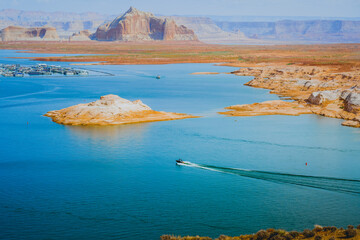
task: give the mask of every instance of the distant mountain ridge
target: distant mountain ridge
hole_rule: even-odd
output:
[[[56,28],[58,33],[61,38],[67,38],[73,34],[74,32],[78,32],[84,30],[88,30],[94,32],[100,24],[104,23],[107,19],[108,21],[113,16],[91,12],[82,13],[60,12],[27,11],[18,10],[10,9],[5,9],[0,11],[0,30],[9,26],[19,26],[31,28],[36,27],[51,26]]]
[[[194,17],[188,16],[161,16],[153,15],[153,18],[158,18],[162,19],[166,18],[174,20],[177,25],[183,25],[188,29],[192,29],[199,39],[207,43],[255,44],[293,43],[360,43],[360,21],[343,18],[337,20],[329,18],[326,20],[316,20],[315,17],[291,17],[291,20],[284,20],[286,17],[224,16]],[[10,26],[18,26],[30,28],[35,28],[51,26],[56,28],[58,34],[60,39],[71,40],[89,40],[86,36],[83,31],[87,30],[91,33],[95,33],[101,25],[104,31],[106,23],[119,18],[114,15],[110,15],[90,12],[84,13],[54,12],[30,11],[25,11],[10,9],[0,10],[0,30]],[[81,32],[80,36],[71,37],[73,34]],[[176,28],[180,31],[185,31],[185,28],[182,29]],[[132,39],[129,34],[125,38]],[[172,26],[170,31],[174,31],[174,26]],[[111,32],[116,30],[111,26]],[[100,28],[98,34],[102,33]],[[158,39],[161,34],[157,37],[153,36]],[[146,34],[141,37],[145,38]]]
[[[330,20],[316,20],[304,21],[282,20],[283,21],[271,22],[215,22],[223,31],[234,32],[241,30],[247,37],[269,40],[296,41],[294,40],[327,42],[360,42],[360,21]]]
[[[234,42],[243,43],[250,42],[248,37],[244,36],[246,35],[240,31],[234,32],[228,32],[224,31],[219,27],[215,23],[212,19],[205,17],[189,17],[173,16],[168,18],[170,18],[176,21],[176,23],[183,25],[193,30],[201,41],[208,43],[223,42],[221,43]]]

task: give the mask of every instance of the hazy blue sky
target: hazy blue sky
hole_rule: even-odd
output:
[[[222,15],[220,16],[233,15],[262,16],[310,16],[333,17],[360,17],[360,0],[169,0],[165,1],[161,0],[0,0],[0,9],[12,8],[16,9],[27,10],[56,11],[79,12],[85,12],[90,11],[114,14],[118,14],[127,10],[129,6],[133,6],[141,10],[167,15],[175,14],[180,15]]]

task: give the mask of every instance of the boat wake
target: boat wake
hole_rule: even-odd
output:
[[[337,148],[322,146],[308,146],[304,145],[288,144],[276,143],[263,141],[244,139],[240,139],[221,137],[206,135],[195,133],[193,133],[189,134],[185,132],[184,134],[203,139],[207,141],[214,140],[221,141],[236,142],[248,144],[264,145],[287,148],[303,149],[314,150],[336,151],[339,152],[360,152],[360,150],[358,149],[345,149]]]
[[[185,162],[178,165],[198,168],[213,171],[230,174],[257,179],[280,183],[290,184],[314,188],[337,192],[347,193],[351,194],[360,195],[360,180],[354,179],[348,179],[327,177],[315,176],[300,175],[283,173],[253,170],[233,168],[220,167],[211,165],[197,164],[189,162]]]
[[[25,97],[29,96],[42,94],[54,92],[59,89],[60,89],[59,87],[55,87],[49,90],[34,92],[23,94],[11,96],[5,97],[1,97],[0,100],[5,100],[17,98]]]

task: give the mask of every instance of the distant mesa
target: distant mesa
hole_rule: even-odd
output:
[[[100,97],[100,100],[85,104],[80,104],[63,109],[49,112],[44,115],[50,117],[51,117],[54,122],[66,125],[116,125],[143,122],[164,121],[190,118],[194,118],[195,116],[185,114],[159,111],[155,111],[143,103],[139,100],[131,101],[112,94]]]
[[[155,40],[176,41],[197,41],[198,39],[193,30],[189,29],[182,25],[178,26],[173,19],[156,17],[151,13],[142,12],[130,6],[130,9],[123,15],[116,18],[110,23],[106,23],[100,26],[92,37],[94,40],[107,41],[151,41]]]
[[[40,40],[47,41],[58,41],[59,37],[57,33],[56,28],[52,27],[47,27],[29,28],[14,26],[10,26],[0,31],[0,39],[3,41],[36,41]]]
[[[71,36],[69,38],[70,41],[90,41],[91,39],[90,37],[91,35],[90,31],[86,30],[81,30],[83,31],[80,31],[76,33],[75,33]]]
[[[156,40],[165,41],[199,41],[194,31],[182,25],[177,25],[174,19],[163,17],[157,17],[150,13],[140,11],[130,6],[130,9],[124,14],[116,18],[111,22],[100,25],[93,34],[88,30],[83,29],[66,37],[69,41],[87,41],[91,40],[106,41],[152,41]],[[35,41],[39,40],[48,41],[56,41],[60,40],[59,36],[55,27],[50,27],[46,26],[40,27],[32,27],[30,28],[14,26],[9,26],[0,31],[0,39],[3,41]],[[66,31],[84,28],[86,24],[77,24],[73,21],[71,26],[66,27]],[[51,22],[51,25],[59,26],[61,30],[61,34],[63,34],[64,28],[59,22]]]
[[[211,18],[205,17],[194,17],[174,16],[168,17],[174,20],[177,24],[183,25],[193,30],[196,34],[200,41],[207,43],[243,43],[241,44],[250,43],[254,43],[255,41],[246,37],[240,30],[235,32],[225,32],[218,26],[215,23]]]
[[[216,23],[218,27],[227,32],[235,32],[240,30],[244,33],[246,37],[257,39],[267,40],[288,41],[288,42],[311,41],[322,43],[358,43],[360,40],[360,21],[340,20],[280,20],[282,21],[263,22],[259,21],[241,22],[217,21]]]
[[[346,20],[336,19],[313,19],[293,17],[288,18],[278,17],[231,17],[169,16],[155,16],[150,13],[145,13],[132,8],[127,13],[116,18],[112,15],[95,13],[45,12],[37,11],[25,11],[8,9],[0,10],[0,30],[9,26],[19,26],[29,28],[37,28],[47,26],[55,27],[58,35],[62,40],[79,41],[88,41],[87,37],[82,34],[78,35],[80,31],[87,30],[93,34],[90,39],[104,41],[130,41],[153,40],[191,40],[198,39],[202,42],[208,43],[233,44],[256,44],[315,43],[360,43],[360,21],[355,18]],[[47,40],[38,37],[38,40]],[[32,36],[29,40],[35,40]]]

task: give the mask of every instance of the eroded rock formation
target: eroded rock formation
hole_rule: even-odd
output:
[[[302,114],[311,112],[319,115],[347,120],[343,122],[343,126],[360,127],[360,90],[358,86],[360,82],[360,69],[354,69],[350,72],[337,72],[325,67],[295,66],[263,66],[259,67],[254,67],[242,68],[232,73],[243,76],[255,76],[255,78],[244,85],[261,88],[270,89],[272,93],[295,100],[295,102],[289,103],[273,101],[256,104],[246,105],[237,105],[226,108],[231,111],[222,113],[234,116],[249,116],[269,114],[285,114],[289,112],[291,116],[294,113]]]
[[[51,41],[55,41],[59,40],[59,37],[57,33],[55,28],[51,27],[28,28],[27,28],[15,26],[10,26],[6,28],[5,28],[0,31],[1,40],[4,41],[33,41],[38,40]]]
[[[156,17],[150,13],[143,12],[131,7],[125,14],[116,18],[110,23],[102,24],[97,30],[93,36],[93,39],[105,41],[138,41],[161,40],[187,40],[196,41],[197,38],[193,30],[191,30],[182,25],[180,26],[176,25],[175,21],[170,19]]]
[[[127,100],[115,95],[109,94],[111,95],[102,96],[99,100],[86,104],[80,104],[59,110],[51,111],[45,114],[45,116],[51,117],[54,122],[66,125],[116,125],[130,123],[161,121],[182,119],[195,117],[190,115],[177,113],[154,111],[148,106],[142,103],[140,100],[132,101]]]
[[[87,30],[83,30],[73,34],[69,39],[71,41],[88,41],[92,40],[90,38],[91,33]]]
[[[336,90],[327,90],[329,91],[324,91],[314,92],[309,96],[308,101],[312,104],[320,105],[331,101],[334,101],[340,98],[341,92],[342,91]]]

